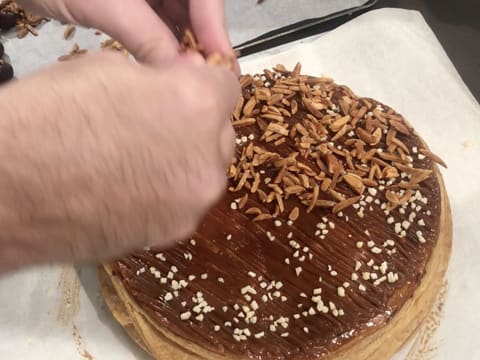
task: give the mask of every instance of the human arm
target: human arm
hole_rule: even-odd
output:
[[[189,235],[193,231],[203,215],[222,193],[226,181],[225,170],[233,152],[233,131],[227,119],[234,105],[238,92],[238,84],[232,73],[225,69],[182,61],[170,66],[155,68],[132,63],[118,55],[106,53],[56,65],[0,89],[0,227],[0,273],[22,266],[48,262],[80,261],[106,258],[149,245],[166,246]]]

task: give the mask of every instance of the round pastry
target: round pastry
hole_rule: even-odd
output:
[[[436,163],[444,164],[429,149],[403,117],[390,108],[374,100],[355,96],[348,87],[336,85],[331,79],[300,75],[300,64],[291,72],[280,65],[257,76],[244,75],[240,79],[243,94],[232,116],[232,123],[238,134],[236,156],[228,170],[229,186],[225,196],[207,215],[195,235],[170,250],[146,249],[106,265],[99,271],[104,297],[113,314],[140,346],[157,359],[293,359],[386,359],[398,351],[430,311],[447,269],[451,245],[451,216],[447,195]]]

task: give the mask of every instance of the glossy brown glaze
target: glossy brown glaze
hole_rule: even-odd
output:
[[[357,207],[350,206],[337,215],[329,208],[314,208],[310,214],[296,197],[284,199],[285,211],[275,219],[252,222],[253,215],[244,214],[246,208],[256,207],[272,213],[274,205],[262,203],[256,196],[250,196],[243,210],[231,208],[244,193],[228,191],[223,199],[208,213],[193,238],[169,250],[150,249],[133,254],[112,264],[114,274],[120,278],[128,293],[156,325],[215,353],[253,359],[308,359],[321,358],[356,337],[386,324],[412,295],[421,280],[438,235],[440,212],[440,188],[436,178],[432,176],[418,185],[422,196],[385,214],[385,192],[396,184],[367,191]],[[289,139],[278,147],[259,140],[261,133],[256,125],[238,129],[239,137],[254,135],[254,143],[285,156],[297,150]],[[396,135],[409,149],[425,147],[414,133]],[[433,169],[433,162],[415,152],[411,154],[414,168]],[[335,85],[332,98],[334,104],[349,90]],[[346,183],[340,183],[336,189],[349,197],[356,195]],[[301,209],[299,219],[288,223],[288,214],[296,205]],[[410,218],[402,238],[394,226]],[[296,115],[286,120],[292,124],[305,116],[303,108]],[[379,104],[370,99],[356,99],[375,106]],[[366,279],[366,272],[375,273],[378,279]],[[197,309],[199,291],[205,303]],[[238,146],[238,158],[242,151],[249,141]],[[317,171],[315,163],[306,159],[305,163]],[[358,206],[365,208],[362,217],[358,214]],[[419,242],[418,231],[422,233],[425,243]],[[383,106],[383,111],[395,114],[390,108]],[[383,139],[376,147],[386,147]],[[265,168],[265,176],[269,175],[270,168]],[[181,317],[190,311],[189,319]],[[324,306],[318,305],[318,295]]]

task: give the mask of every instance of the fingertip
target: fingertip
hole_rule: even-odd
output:
[[[190,1],[190,7],[191,21],[194,31],[206,54],[220,53],[226,56],[235,56],[228,34],[225,18],[224,6],[222,0],[205,0],[203,1]]]
[[[179,45],[176,38],[169,28],[154,11],[146,1],[138,1],[134,10],[125,2],[118,2],[114,1],[114,7],[110,1],[103,1],[99,2],[98,11],[91,16],[87,25],[97,28],[121,42],[138,61],[144,63],[151,65],[162,65],[173,62],[178,56],[179,50]],[[105,18],[105,13],[108,13],[108,18]]]

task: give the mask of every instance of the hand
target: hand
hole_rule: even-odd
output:
[[[234,54],[226,30],[223,0],[101,0],[24,0],[19,2],[39,14],[61,20],[66,22],[100,29],[121,42],[138,60],[152,64],[161,64],[175,60],[178,56],[178,43],[177,39],[187,27],[192,29],[207,55],[217,52],[229,56]]]
[[[173,65],[157,69],[133,63],[116,54],[105,53],[59,64],[0,89],[0,107],[2,111],[0,130],[0,270],[33,263],[95,259],[113,256],[148,245],[166,246],[191,234],[205,213],[223,193],[226,182],[226,170],[233,155],[234,134],[228,119],[239,92],[239,86],[233,74],[227,69],[178,61]]]

